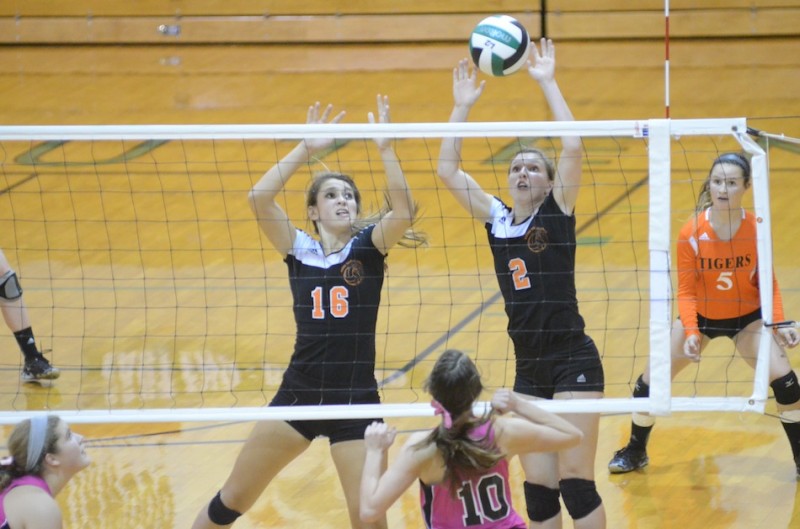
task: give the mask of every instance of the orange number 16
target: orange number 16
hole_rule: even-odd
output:
[[[330,289],[330,312],[333,317],[338,318],[343,318],[347,316],[349,312],[348,295],[348,291],[346,287],[342,286],[335,286]],[[324,319],[325,315],[323,308],[323,292],[322,287],[316,287],[312,292],[313,307],[312,308],[312,319]]]

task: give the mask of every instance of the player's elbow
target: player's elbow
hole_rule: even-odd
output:
[[[410,199],[407,203],[404,203],[399,215],[398,215],[400,219],[407,224],[407,228],[411,228],[417,216],[418,211],[418,207],[417,203]]]
[[[561,157],[570,159],[577,162],[582,160],[583,154],[583,146],[580,138],[569,138],[562,141],[562,148]]]
[[[251,189],[248,194],[248,203],[252,211],[256,214],[258,213],[257,198],[257,192],[255,189]]]
[[[264,218],[269,216],[270,209],[274,203],[273,196],[267,191],[254,188],[248,192],[248,203],[253,214],[258,218]]]
[[[379,521],[382,517],[383,513],[373,507],[362,501],[360,507],[360,511],[359,516],[361,521],[365,523],[375,523]]]
[[[446,180],[452,179],[458,171],[458,164],[453,162],[449,160],[439,160],[437,167],[437,174],[439,178]]]

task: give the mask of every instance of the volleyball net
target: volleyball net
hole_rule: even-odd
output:
[[[290,125],[0,127],[0,244],[19,276],[36,335],[63,376],[52,384],[23,384],[18,377],[21,361],[11,335],[1,337],[0,423],[45,411],[61,414],[69,423],[194,421],[429,416],[434,413],[421,385],[444,348],[461,348],[477,362],[488,390],[513,387],[515,359],[484,228],[461,209],[435,175],[441,137],[464,137],[462,166],[490,193],[505,197],[507,164],[521,146],[535,146],[557,157],[562,136],[582,136],[585,150],[582,185],[576,210],[578,247],[576,285],[586,330],[600,348],[606,375],[606,399],[543,402],[541,407],[558,412],[649,412],[655,414],[692,410],[763,411],[767,396],[767,354],[760,354],[756,371],[734,364],[731,348],[708,348],[700,368],[670,383],[669,336],[674,313],[672,305],[674,234],[691,214],[711,163],[722,152],[746,150],[753,158],[753,207],[758,218],[759,276],[764,314],[772,314],[772,273],[767,154],[748,135],[746,119],[546,122]],[[279,199],[296,226],[310,231],[304,197],[311,174],[327,168],[353,175],[367,209],[380,207],[386,183],[382,164],[371,138],[391,137],[421,214],[416,228],[428,234],[426,247],[390,249],[377,331],[376,373],[383,405],[267,407],[289,362],[295,338],[292,303],[285,264],[262,235],[246,201],[249,189],[301,139],[336,137],[338,142],[289,182]],[[651,397],[633,400],[630,389],[649,358],[651,366]],[[762,333],[762,349],[768,345],[770,330]]]

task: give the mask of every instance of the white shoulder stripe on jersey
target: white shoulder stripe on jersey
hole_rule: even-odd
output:
[[[523,223],[518,225],[513,225],[513,218],[512,211],[503,204],[497,197],[493,197],[492,204],[490,209],[491,223],[492,227],[491,229],[492,235],[499,239],[503,239],[523,237],[526,234],[533,219],[533,216]]]
[[[320,243],[315,239],[302,230],[297,229],[295,241],[291,253],[303,264],[319,268],[328,268],[334,265],[342,264],[345,261],[349,254],[355,238],[351,239],[344,248],[327,256],[326,257]]]

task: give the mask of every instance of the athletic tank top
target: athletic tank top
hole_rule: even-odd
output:
[[[677,300],[680,317],[688,336],[694,334],[699,335],[697,315],[714,320],[732,319],[754,312],[761,307],[758,277],[758,265],[756,219],[753,213],[742,210],[740,227],[730,240],[720,240],[710,222],[710,209],[706,209],[687,222],[679,232],[677,244],[679,285]],[[773,274],[773,321],[783,321],[784,315],[782,300],[777,280]]]
[[[50,490],[45,480],[38,476],[27,475],[14,479],[0,494],[0,529],[10,529],[6,516],[4,504],[4,501],[8,493],[15,488],[21,486],[35,486],[45,491],[48,495],[52,495]]]
[[[428,529],[524,529],[528,526],[513,508],[509,484],[508,463],[505,458],[479,476],[462,482],[454,496],[448,483],[428,485],[420,481],[420,498],[424,521]],[[491,421],[487,421],[473,430],[469,436],[474,439],[483,439],[487,437],[488,444],[494,444],[494,434]]]
[[[319,241],[298,229],[292,251],[286,257],[297,331],[295,345],[289,369],[302,374],[304,379],[319,382],[319,388],[344,388],[360,391],[377,388],[374,372],[375,356],[375,332],[384,275],[385,256],[371,243],[374,224],[358,232],[342,250],[325,256]]]
[[[535,215],[518,224],[513,224],[512,210],[496,197],[492,201],[489,221],[486,226],[490,247],[493,255],[496,275],[505,303],[505,310],[509,319],[508,332],[518,351],[522,349],[536,356],[544,349],[558,349],[577,341],[583,341],[585,322],[579,313],[574,276],[576,248],[575,217],[563,213],[552,195],[548,195]]]

